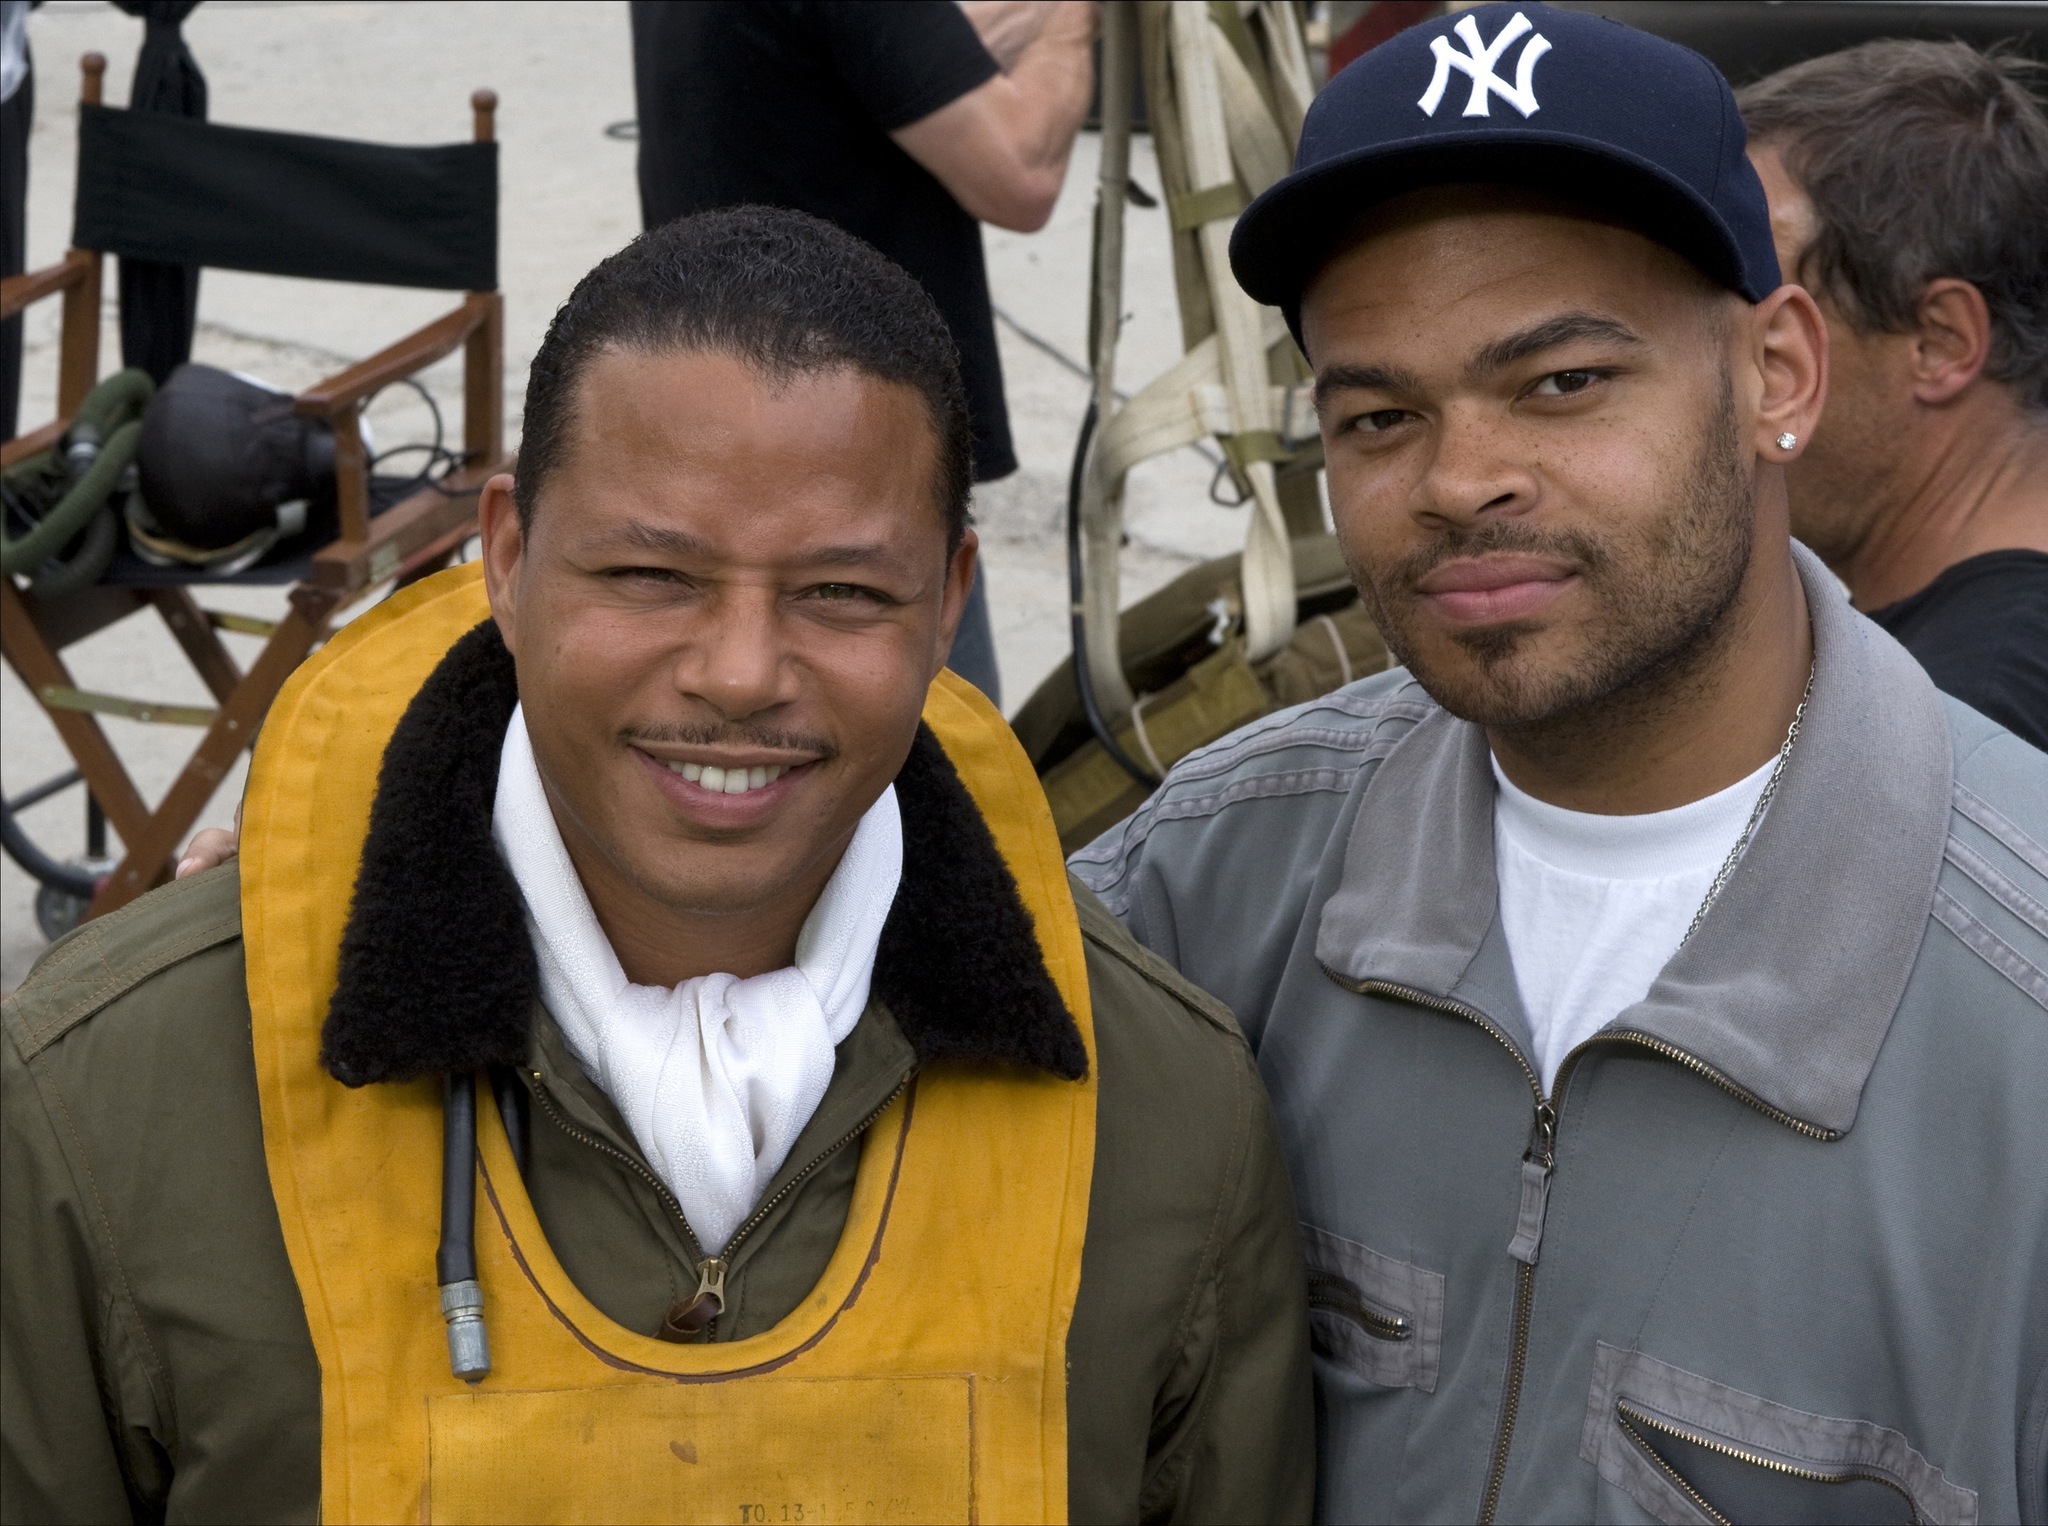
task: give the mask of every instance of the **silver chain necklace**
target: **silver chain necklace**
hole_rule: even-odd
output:
[[[1681,950],[1696,933],[1733,874],[1774,795],[1799,734],[1813,685],[1815,666],[1810,666],[1805,688],[1773,767],[1740,836],[1723,862],[1678,946]]]

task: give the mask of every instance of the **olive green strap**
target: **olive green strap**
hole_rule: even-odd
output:
[[[1234,180],[1169,197],[1169,217],[1174,231],[1179,232],[1197,228],[1207,223],[1235,218],[1247,203],[1241,188]]]

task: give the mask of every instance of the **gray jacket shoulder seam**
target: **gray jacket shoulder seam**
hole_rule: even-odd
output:
[[[1968,949],[1993,970],[2002,976],[2044,1011],[2048,1013],[2048,974],[1981,921],[1948,891],[1937,886],[1931,908],[1932,917],[1943,925]]]
[[[1952,789],[1952,803],[1956,811],[1998,841],[2035,872],[2048,878],[2048,848],[2037,842],[1997,809],[1963,784],[1957,782]]]
[[[1350,751],[1366,750],[1381,742],[1381,726],[1387,721],[1419,723],[1435,708],[1434,703],[1388,698],[1363,711],[1341,711],[1357,725],[1305,724],[1319,708],[1336,708],[1326,701],[1258,720],[1237,733],[1196,751],[1176,765],[1167,786],[1215,777],[1260,757],[1296,746],[1324,746]]]
[[[1278,798],[1317,792],[1346,793],[1355,782],[1360,768],[1385,756],[1396,743],[1390,739],[1359,749],[1363,755],[1347,768],[1302,769],[1233,780],[1222,787],[1199,795],[1182,795],[1163,800],[1148,814],[1153,822],[1188,819],[1217,813],[1244,800]]]
[[[2048,906],[1995,866],[1989,858],[1951,834],[1944,845],[1944,858],[2040,937],[2048,938]]]
[[[1437,707],[1430,701],[1388,696],[1363,711],[1348,711],[1360,724],[1348,727],[1302,725],[1303,714],[1341,697],[1341,693],[1298,710],[1262,719],[1243,731],[1189,755],[1176,766],[1158,791],[1130,818],[1121,831],[1113,829],[1098,841],[1109,845],[1108,853],[1094,853],[1096,843],[1085,846],[1070,856],[1070,863],[1115,871],[1109,884],[1123,878],[1133,859],[1141,853],[1154,828],[1165,822],[1210,817],[1244,801],[1350,791],[1363,767],[1382,758]],[[1294,747],[1328,747],[1352,755],[1343,762],[1237,778],[1230,777],[1250,763]],[[1403,723],[1397,735],[1386,735],[1385,722]],[[1193,790],[1218,780],[1226,781],[1198,793]]]

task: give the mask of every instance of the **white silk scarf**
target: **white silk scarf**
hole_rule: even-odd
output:
[[[902,821],[892,785],[866,813],[799,935],[794,966],[745,979],[716,973],[691,978],[670,989],[628,982],[567,853],[534,759],[521,708],[515,708],[503,745],[494,811],[493,836],[523,895],[545,1003],[581,1065],[617,1107],[654,1170],[673,1192],[705,1254],[719,1254],[760,1200],[821,1101],[834,1071],[836,1045],[849,1034],[866,1006],[879,940],[902,875]]]

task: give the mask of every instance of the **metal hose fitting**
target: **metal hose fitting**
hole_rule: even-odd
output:
[[[487,1332],[483,1315],[483,1297],[480,1284],[473,1279],[444,1284],[440,1289],[440,1305],[446,1325],[451,1368],[454,1375],[469,1383],[477,1383],[491,1371],[491,1362]]]

